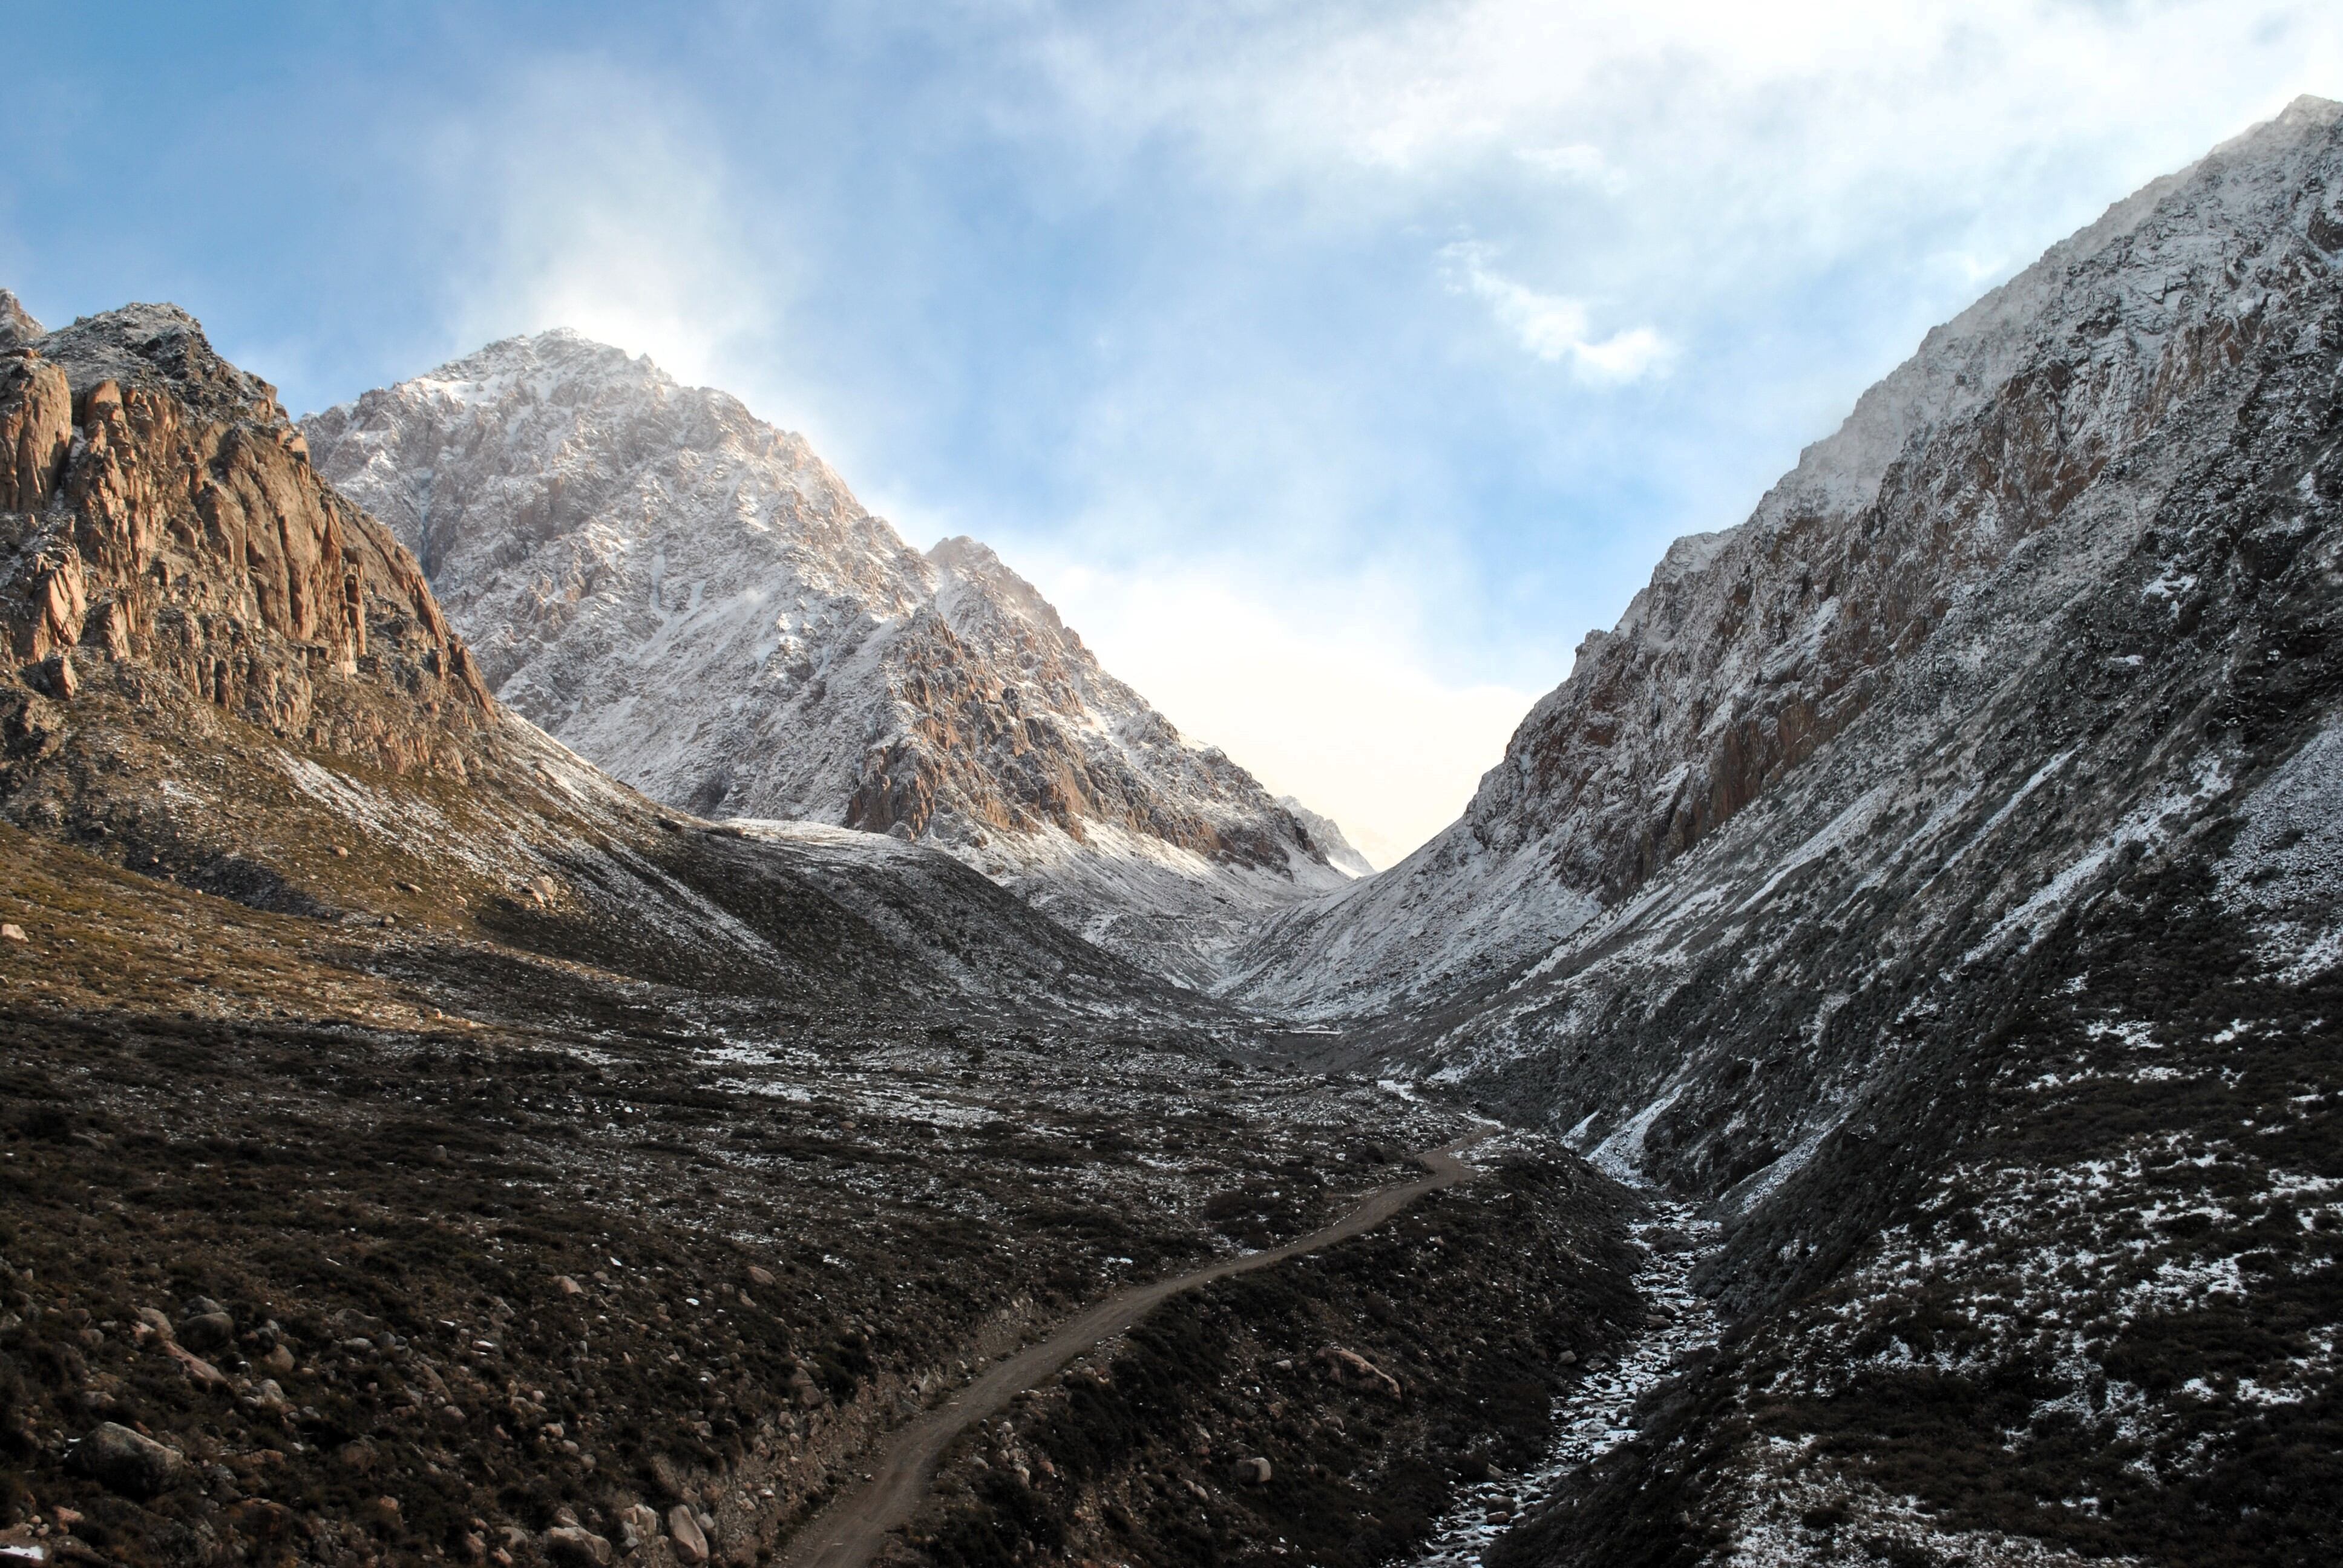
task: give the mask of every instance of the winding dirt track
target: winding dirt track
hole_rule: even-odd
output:
[[[1168,1297],[1223,1279],[1270,1266],[1365,1232],[1427,1194],[1458,1184],[1475,1173],[1457,1157],[1476,1139],[1415,1156],[1428,1173],[1413,1181],[1374,1191],[1334,1223],[1274,1248],[1215,1261],[1193,1272],[1113,1292],[1019,1353],[999,1362],[948,1402],[916,1418],[890,1437],[862,1483],[834,1500],[799,1531],[779,1560],[789,1568],[862,1568],[874,1558],[890,1532],[907,1523],[931,1487],[941,1453],[964,1429],[1001,1410],[1016,1393],[1037,1385],[1081,1353],[1132,1326]]]

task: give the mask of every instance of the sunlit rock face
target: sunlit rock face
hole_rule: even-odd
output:
[[[493,724],[492,702],[463,642],[447,626],[411,554],[317,477],[270,387],[217,357],[195,321],[173,306],[133,305],[45,334],[8,295],[0,295],[0,631],[25,689],[12,696],[19,738],[45,723],[30,704],[70,699],[98,661],[119,663],[275,734],[391,771],[462,774],[479,739]]]
[[[705,814],[810,819],[904,837],[948,849],[1103,944],[1184,980],[1209,980],[1232,930],[1248,916],[1346,882],[1305,826],[1224,754],[1192,744],[1100,663],[1041,597],[974,539],[949,538],[923,555],[870,513],[801,438],[764,425],[724,393],[679,387],[649,362],[565,331],[511,340],[304,422],[320,468],[412,546],[498,697],[588,758],[658,799]]]

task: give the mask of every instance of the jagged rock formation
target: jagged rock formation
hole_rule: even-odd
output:
[[[1588,638],[1569,680],[1528,717],[1461,823],[1399,869],[1280,922],[1238,993],[1342,1017],[1407,1002],[1401,1022],[1357,1021],[1344,1052],[1406,1066],[1553,1126],[1609,1169],[1706,1201],[1726,1232],[1704,1282],[1742,1322],[1711,1372],[1652,1405],[1640,1442],[1574,1486],[1509,1561],[1801,1560],[1847,1541],[1887,1560],[2310,1561],[2336,1540],[2336,1467],[2317,1436],[2343,1391],[2337,1354],[2343,922],[2333,814],[2343,669],[2343,105],[2310,100],[2130,198],[1929,338],[1733,531],[1680,541],[1613,633]]]
[[[135,306],[44,336],[10,296],[0,311],[15,341],[0,361],[0,510],[11,523],[0,539],[0,622],[12,658],[52,698],[72,696],[76,658],[130,661],[248,723],[385,768],[464,773],[467,748],[489,721],[490,701],[461,641],[449,632],[412,557],[311,472],[303,445],[266,385],[216,358],[191,318],[170,306]],[[20,729],[41,722],[20,690],[7,722]]]
[[[1041,596],[974,540],[947,539],[923,557],[864,508],[801,439],[762,424],[724,393],[679,387],[649,362],[563,331],[508,341],[304,422],[321,469],[413,547],[499,698],[593,760],[660,800],[726,817],[804,819],[896,834],[947,849],[1105,945],[1193,980],[1212,973],[1212,955],[1242,917],[1344,881],[1302,824],[1222,753],[1188,743],[1135,692],[1110,676]]]

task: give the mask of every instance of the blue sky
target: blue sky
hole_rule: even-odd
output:
[[[52,323],[134,299],[175,299],[301,412],[415,373],[499,336],[567,324],[652,357],[809,436],[861,496],[917,543],[972,532],[1037,581],[1109,662],[1183,726],[1343,821],[1380,863],[1451,819],[1529,701],[1561,679],[1584,633],[1614,621],[1672,537],[1729,525],[1925,331],[2125,193],[2309,91],[2343,96],[2343,7],[2293,3],[1595,6],[1505,0],[770,5],[319,4],[15,8],[11,112],[0,121],[0,280]]]

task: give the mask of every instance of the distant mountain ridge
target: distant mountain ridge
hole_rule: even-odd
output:
[[[1302,821],[1220,751],[1194,745],[1099,662],[1039,594],[976,540],[950,538],[922,555],[867,510],[802,439],[765,425],[723,392],[680,387],[649,362],[564,330],[509,340],[303,421],[319,471],[409,543],[498,698],[616,776],[679,808],[730,817],[806,819],[893,834],[945,849],[1106,947],[1191,982],[1210,980],[1235,929],[1259,912],[1348,882]]]

